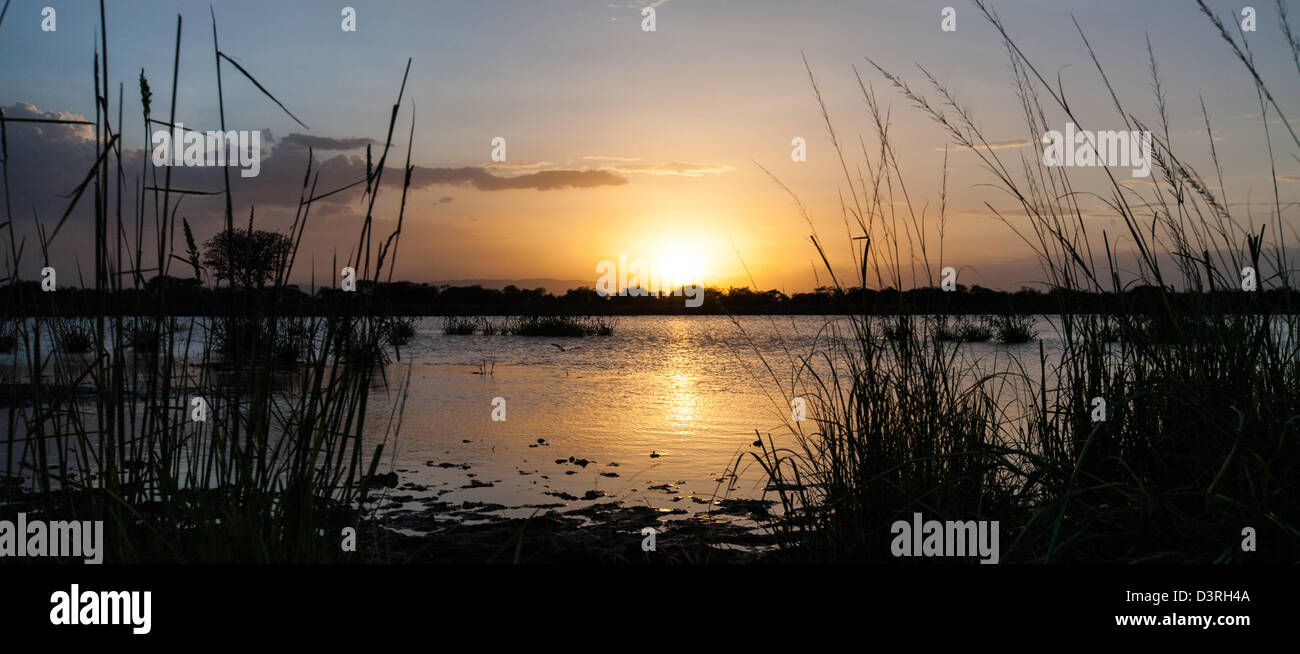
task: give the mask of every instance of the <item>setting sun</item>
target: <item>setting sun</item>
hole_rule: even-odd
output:
[[[692,244],[686,243],[679,243],[661,247],[656,253],[652,265],[656,273],[661,276],[662,281],[665,286],[675,286],[681,284],[697,284],[702,283],[707,271],[706,261],[699,249]]]

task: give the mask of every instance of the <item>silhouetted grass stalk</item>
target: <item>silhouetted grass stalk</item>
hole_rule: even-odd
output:
[[[109,121],[108,39],[101,5],[99,52],[95,53],[96,161],[52,229],[38,222],[39,254],[46,261],[62,226],[89,190],[94,220],[96,301],[85,309],[93,328],[58,318],[16,320],[9,326],[20,351],[15,362],[31,388],[22,394],[12,385],[6,403],[5,477],[25,476],[23,486],[3,485],[10,508],[68,518],[105,521],[107,561],[324,561],[341,559],[341,527],[359,525],[382,452],[397,436],[407,378],[397,382],[399,396],[381,439],[365,438],[368,399],[375,374],[383,375],[392,324],[376,307],[367,289],[392,271],[410,179],[409,145],[396,230],[379,245],[371,246],[373,214],[403,95],[393,104],[383,156],[365,179],[367,211],[355,254],[359,280],[357,296],[335,315],[309,319],[280,315],[279,304],[317,193],[310,158],[290,236],[294,248],[279,262],[271,295],[236,289],[227,315],[173,327],[161,283],[152,315],[142,308],[132,320],[108,313],[105,295],[127,283],[142,286],[146,273],[166,275],[174,259],[201,273],[187,220],[188,257],[173,251],[177,208],[168,166],[160,185],[156,168],[142,168],[153,184],[135,179],[134,226],[122,214],[127,181],[122,167],[120,94],[116,125]],[[17,283],[22,260],[11,208],[7,144],[4,153],[8,281]],[[215,13],[213,33],[221,127],[225,131],[222,67],[231,66],[288,113],[247,70],[217,48]],[[175,124],[182,23],[178,15],[170,124]],[[151,116],[152,92],[142,71],[140,82],[146,140],[155,121]],[[224,170],[225,229],[233,230],[235,198]],[[38,298],[18,293],[17,315],[35,315]],[[87,353],[76,359],[51,350],[74,343]],[[205,421],[193,420],[195,398],[208,405]],[[93,394],[93,408],[81,395],[60,390],[82,388]],[[6,144],[9,122],[0,114],[0,136]],[[333,356],[333,343],[345,342],[346,356]],[[186,344],[201,340],[201,354],[192,356]],[[147,267],[146,243],[152,243],[152,266]]]
[[[1002,561],[1300,561],[1300,444],[1300,331],[1287,294],[1282,309],[1243,315],[1229,310],[1244,265],[1260,271],[1260,293],[1290,288],[1290,271],[1274,171],[1271,223],[1242,225],[1228,208],[1208,113],[1201,107],[1219,192],[1173,150],[1164,93],[1153,49],[1147,44],[1157,120],[1153,129],[1124,108],[1080,27],[1080,36],[1125,128],[1153,132],[1153,187],[1145,192],[1127,187],[1104,167],[1110,197],[1096,196],[1121,218],[1133,262],[1122,262],[1116,238],[1086,221],[1073,169],[1005,161],[951,91],[926,69],[921,69],[933,99],[868,59],[889,84],[945,131],[952,142],[975,153],[1024,219],[990,208],[1039,255],[1049,288],[1113,293],[1106,315],[1077,314],[1064,305],[1058,318],[1061,352],[1050,357],[1041,343],[1037,362],[1021,357],[1016,368],[981,376],[978,365],[957,356],[956,338],[926,340],[912,315],[934,307],[911,307],[883,320],[885,339],[876,339],[866,315],[851,315],[839,345],[804,359],[800,378],[790,389],[808,399],[808,422],[791,424],[792,440],[767,439],[756,456],[787,511],[772,524],[794,553],[820,559],[893,560],[889,554],[890,523],[918,511],[936,519],[1000,520],[1004,534]],[[810,80],[845,175],[840,207],[853,230],[855,279],[836,276],[815,230],[811,240],[838,290],[852,285],[902,289],[906,271],[914,284],[936,268],[927,255],[927,227],[907,189],[876,92],[858,76],[877,148],[861,145],[862,163],[849,165],[810,69]],[[1057,121],[1084,126],[1056,80],[1040,74],[994,11],[978,0],[974,4],[1003,40],[1028,139],[1035,144]],[[1269,133],[1269,117],[1282,115],[1259,74],[1243,32],[1234,37],[1204,4],[1197,3],[1254,79],[1271,169],[1277,145]],[[991,325],[1004,344],[1033,339],[1027,319],[1001,315]],[[1272,545],[1245,553],[1240,546],[1246,526]],[[1175,301],[1175,288],[1199,291],[1190,301]],[[1105,419],[1093,421],[1097,397],[1106,402]],[[1135,285],[1147,285],[1142,294],[1118,293]],[[1008,385],[1019,399],[1003,401]],[[1300,140],[1281,118],[1298,150]],[[943,238],[943,201],[937,233]],[[1289,36],[1284,7],[1278,13]]]

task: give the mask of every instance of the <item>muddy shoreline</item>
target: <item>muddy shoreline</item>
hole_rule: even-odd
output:
[[[774,532],[762,525],[770,518],[771,500],[719,499],[705,512],[691,514],[684,509],[656,507],[604,498],[515,506],[478,501],[447,502],[435,495],[419,498],[393,486],[372,495],[357,522],[355,512],[335,505],[321,515],[322,537],[331,542],[341,525],[358,525],[355,552],[340,553],[337,562],[384,564],[675,564],[776,562],[789,559]],[[23,478],[2,479],[8,497],[0,505],[0,519],[22,512],[48,520],[70,519],[104,499],[98,490],[75,491],[51,511],[44,505],[41,495],[26,488]],[[220,488],[194,496],[196,502],[227,500]],[[495,512],[532,509],[528,517],[506,517]],[[147,531],[138,531],[133,539],[147,537]],[[392,473],[375,476],[388,482]],[[166,512],[166,508],[157,504],[152,510]]]
[[[396,472],[376,476],[374,482],[387,488],[374,495],[370,519],[364,523],[363,534],[380,561],[399,563],[699,563],[738,563],[769,559],[778,553],[776,534],[762,526],[772,517],[773,500],[730,498],[690,499],[709,506],[706,512],[691,512],[679,507],[659,507],[589,491],[580,498],[563,492],[546,492],[560,501],[511,506],[487,501],[447,501],[441,498],[450,489],[436,490],[410,481],[399,485]],[[527,517],[509,517],[497,512],[528,513]],[[672,488],[657,489],[673,494]],[[669,502],[681,502],[680,495]]]
[[[753,510],[763,508],[756,500],[738,500],[727,508],[671,520],[685,511],[666,510],[614,501],[593,503],[579,508],[538,507],[530,518],[510,518],[491,515],[491,511],[512,507],[476,502],[454,505],[434,500],[423,510],[399,509],[365,524],[366,535],[380,562],[444,564],[570,564],[745,563],[776,560],[781,558],[776,537],[767,530],[736,523],[735,518],[753,518]],[[649,551],[649,528],[654,530],[654,549]]]

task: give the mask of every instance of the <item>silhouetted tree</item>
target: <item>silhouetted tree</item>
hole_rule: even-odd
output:
[[[275,277],[281,263],[285,261],[292,247],[292,240],[280,233],[262,230],[250,229],[223,230],[204,244],[204,264],[208,266],[218,280],[225,280],[235,286],[247,289],[260,288]]]

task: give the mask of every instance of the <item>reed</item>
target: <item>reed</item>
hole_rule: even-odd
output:
[[[1043,348],[994,374],[957,355],[956,338],[922,340],[911,327],[914,313],[940,313],[937,307],[909,306],[884,319],[886,340],[873,339],[865,315],[850,315],[836,346],[803,358],[801,376],[788,392],[809,398],[809,421],[791,424],[789,438],[767,437],[757,460],[786,511],[771,523],[792,558],[889,561],[889,524],[916,510],[940,519],[999,520],[1005,534],[1002,561],[1181,562],[1300,561],[1300,452],[1295,425],[1300,424],[1300,328],[1287,292],[1282,307],[1242,314],[1238,272],[1248,264],[1260,272],[1262,292],[1290,288],[1290,267],[1277,192],[1266,224],[1245,223],[1226,199],[1208,112],[1201,110],[1217,186],[1205,180],[1170,142],[1166,98],[1153,48],[1148,49],[1156,118],[1148,124],[1122,104],[1080,27],[1103,93],[1113,99],[1115,115],[1097,118],[1154,133],[1152,188],[1134,191],[1106,171],[1104,202],[1119,215],[1133,255],[1120,255],[1115,234],[1095,233],[1075,192],[1088,186],[1068,167],[1023,166],[991,145],[961,101],[939,78],[922,68],[926,91],[868,60],[886,83],[945,131],[950,142],[971,151],[1024,218],[999,214],[1005,226],[1030,244],[1043,263],[1043,283],[1053,290],[1098,292],[1111,302],[1103,314],[1080,313],[1064,299],[1053,320],[1061,346],[1053,355]],[[939,229],[925,223],[913,187],[904,180],[876,90],[855,70],[875,144],[861,146],[862,162],[849,162],[811,72],[809,78],[844,173],[840,209],[851,221],[855,270],[845,278],[831,269],[821,237],[812,235],[813,246],[842,294],[856,287],[901,288],[907,271],[915,281],[941,266],[946,162],[940,186]],[[988,3],[975,0],[976,9],[995,30],[1008,59],[1026,135],[1035,144],[1055,121],[1085,125],[1055,78],[1038,70]],[[1280,113],[1244,41],[1198,0],[1199,8],[1248,72],[1259,95],[1261,129],[1270,163],[1300,149],[1300,140],[1284,118],[1280,138],[1269,125]],[[998,315],[989,326],[1002,343],[1024,343],[1036,338],[1028,318]],[[1243,552],[1240,542],[1247,526],[1272,545],[1267,551]],[[1278,17],[1291,31],[1281,4]],[[1107,406],[1098,417],[1096,398]]]
[[[395,230],[378,241],[373,233],[375,202],[383,186],[407,76],[387,117],[388,136],[375,166],[351,186],[365,185],[365,213],[350,264],[358,271],[359,291],[333,314],[309,319],[281,313],[282,298],[314,203],[334,190],[317,189],[318,175],[309,159],[294,219],[286,235],[294,245],[275,260],[274,283],[265,289],[229,288],[226,313],[172,329],[162,285],[146,286],[146,275],[167,275],[174,261],[206,278],[187,219],[182,220],[189,252],[173,250],[178,199],[189,191],[173,187],[170,169],[141,168],[148,179],[130,179],[123,161],[121,100],[110,77],[103,2],[95,59],[95,116],[93,124],[97,157],[60,217],[40,217],[40,257],[61,246],[60,228],[78,208],[94,215],[94,293],[81,310],[82,324],[45,318],[12,321],[16,366],[25,382],[6,387],[4,478],[23,480],[0,488],[6,513],[23,510],[59,519],[104,520],[107,562],[215,562],[334,561],[354,556],[340,551],[341,529],[361,524],[383,451],[398,437],[406,377],[390,381],[383,363],[393,324],[367,290],[388,276],[396,258],[410,177],[409,142]],[[219,46],[216,15],[212,14],[215,101],[225,130],[225,73],[237,73],[287,113],[285,106]],[[166,122],[153,112],[156,99],[144,72],[139,79],[146,139],[154,125],[176,124],[183,20],[178,15],[170,103]],[[23,257],[10,200],[9,165],[27,165],[6,155],[0,169],[5,179],[7,278],[18,290]],[[366,416],[375,375],[398,394],[388,426],[375,430]],[[157,295],[128,319],[106,306],[105,296],[123,288],[148,289]],[[39,298],[19,289],[9,315],[36,316]],[[238,199],[226,176],[223,190],[225,230],[232,231]],[[0,118],[0,132],[30,127]],[[341,333],[347,344],[345,356],[332,356]],[[192,401],[201,399],[208,411],[196,420]],[[54,392],[70,387],[90,389],[90,395]],[[88,352],[77,357],[57,352],[58,348]]]

